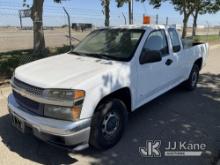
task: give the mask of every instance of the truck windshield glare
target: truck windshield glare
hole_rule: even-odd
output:
[[[77,55],[82,55],[94,57],[121,61],[127,61],[131,60],[138,45],[145,31],[140,29],[141,30],[135,29],[101,29],[103,30],[98,30],[94,31],[91,33],[80,43],[77,46],[71,53],[73,53]]]

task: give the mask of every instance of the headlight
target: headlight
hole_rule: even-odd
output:
[[[68,107],[64,107],[51,105],[45,105],[44,110],[44,116],[45,116],[57,119],[72,121],[79,119],[81,111],[81,107],[75,106],[71,107],[73,108]]]
[[[44,92],[44,96],[50,99],[61,100],[69,100],[67,101],[71,100],[70,101],[82,98],[85,96],[85,92],[82,90],[72,90],[56,89],[48,89],[50,90],[45,90]]]
[[[81,112],[83,101],[85,96],[85,92],[82,90],[73,90],[55,89],[44,90],[44,97],[46,97],[46,98],[59,101],[59,100],[63,101],[64,100],[73,102],[73,104],[71,107],[67,107],[54,105],[45,105],[44,108],[44,116],[45,116],[57,119],[72,121],[79,119]]]

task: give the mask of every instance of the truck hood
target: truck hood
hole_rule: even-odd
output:
[[[19,67],[15,70],[15,77],[20,80],[31,85],[43,88],[71,88],[88,79],[101,73],[113,68],[116,68],[116,63],[118,62],[105,60],[89,57],[84,57],[71,54],[63,54],[39,60]]]

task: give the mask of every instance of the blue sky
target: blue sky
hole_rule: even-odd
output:
[[[45,0],[44,9],[44,25],[49,26],[58,25],[62,25],[67,23],[65,15],[62,9],[63,5],[70,13],[71,17],[71,22],[82,22],[86,23],[90,22],[98,26],[102,26],[104,21],[104,17],[102,13],[102,8],[99,0],[69,0],[65,1],[60,4],[53,3],[53,0]],[[159,23],[165,23],[166,17],[169,17],[169,23],[172,24],[176,23],[181,25],[182,21],[182,16],[180,16],[178,12],[173,9],[173,6],[168,3],[164,3],[160,9],[155,9],[146,2],[145,3],[135,2],[134,7],[134,20],[136,24],[142,24],[142,18],[143,14],[152,16],[152,20],[154,20],[156,14],[160,15],[159,16]],[[22,0],[0,0],[0,26],[10,25],[14,25],[19,26],[18,11],[20,9],[22,9]],[[124,24],[124,20],[122,14],[123,12],[127,16],[127,5],[121,8],[117,8],[114,0],[111,0],[111,25],[115,25]],[[212,25],[220,25],[220,12],[216,13],[218,14],[212,15],[204,15],[199,17],[198,23],[201,24],[206,25],[208,21]],[[28,18],[24,20],[24,25],[31,25],[31,20]],[[30,5],[33,0],[27,0]],[[191,18],[188,24],[191,24],[192,20]]]

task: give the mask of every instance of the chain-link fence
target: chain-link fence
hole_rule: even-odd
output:
[[[4,0],[0,2],[0,79],[8,78],[12,75],[14,68],[24,63],[38,59],[31,56],[33,45],[33,35],[32,22],[31,18],[26,18],[20,19],[18,11],[22,9],[22,5],[16,4],[16,3],[12,5],[13,0],[5,1]],[[46,5],[43,17],[44,33],[46,45],[50,54],[58,54],[69,50],[69,38],[67,17],[61,5],[50,6]],[[97,27],[104,27],[104,16],[102,11],[97,9],[92,9],[76,8],[69,6],[65,6],[70,16],[71,22],[71,32],[74,45],[79,41],[76,40],[81,40],[92,30]],[[150,16],[152,24],[157,24],[172,25],[181,31],[182,25],[182,17],[162,16],[155,13],[148,14],[140,13],[140,11],[134,11],[134,24],[142,24],[144,15]],[[214,27],[205,20],[199,20],[197,31],[197,35],[203,36],[198,39],[207,40],[219,40],[220,31],[220,27]],[[128,23],[128,13],[118,9],[110,10],[110,25],[113,26],[123,25]],[[188,36],[192,35],[192,28],[188,28]],[[85,25],[91,25],[90,28],[81,28]],[[188,25],[192,25],[192,20],[191,18]]]
[[[16,50],[32,49],[33,45],[33,41],[32,20],[29,18],[23,18],[20,22],[19,14],[19,10],[23,8],[18,5],[14,5],[10,6],[9,2],[3,0],[0,4],[0,52],[4,52]],[[68,45],[69,41],[68,35],[67,16],[63,10],[62,6],[57,5],[55,6],[45,6],[46,8],[43,18],[44,32],[46,44],[47,47],[61,47],[64,45]],[[91,24],[93,28],[96,27],[104,27],[104,16],[101,10],[94,9],[90,9],[76,8],[69,6],[66,8],[70,15],[71,23],[82,23]],[[155,14],[148,14],[151,18],[151,23],[154,24],[174,25],[181,30],[182,24],[182,17],[163,16]],[[116,9],[110,11],[110,25],[113,26],[122,25],[128,23],[128,13]],[[213,28],[208,22],[209,21],[199,20],[198,24],[197,35],[219,35],[220,27]],[[73,37],[80,40],[86,36],[92,29],[88,29],[84,31],[72,29],[71,33]],[[137,11],[134,11],[134,24],[143,24],[143,16],[144,14]],[[192,28],[188,28],[188,36],[192,35]],[[189,22],[190,26],[192,23],[192,18]],[[21,30],[21,26],[23,27]]]

